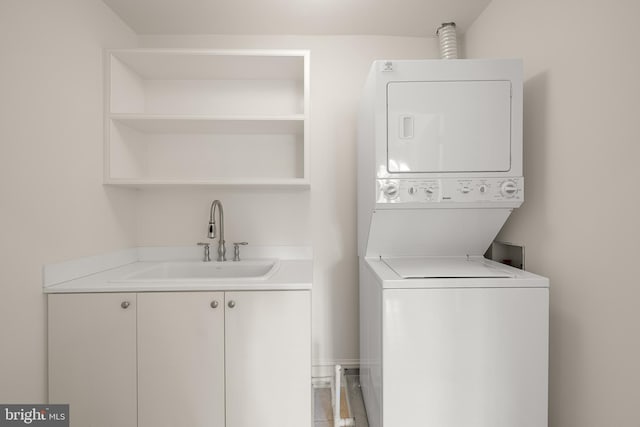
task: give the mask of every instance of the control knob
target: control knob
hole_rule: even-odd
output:
[[[397,184],[393,182],[392,182],[385,184],[382,186],[382,190],[387,199],[394,199],[398,197],[398,195],[399,189]]]
[[[514,197],[517,192],[517,183],[511,180],[506,180],[508,181],[503,182],[500,190],[502,195],[505,197],[509,198]]]

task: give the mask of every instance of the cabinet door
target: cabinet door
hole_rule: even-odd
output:
[[[195,427],[225,427],[224,398],[224,294],[212,292],[170,292],[166,293],[142,293],[138,295],[138,410],[140,427],[184,426]]]
[[[137,425],[136,416],[136,294],[53,294],[48,296],[49,340],[48,345],[49,367],[49,404],[70,404],[70,425],[78,427],[133,427]]]
[[[253,292],[226,292],[225,325],[227,420],[227,427],[298,427],[311,425],[310,338],[310,291],[275,291]]]

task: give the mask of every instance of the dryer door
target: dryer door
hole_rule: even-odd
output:
[[[390,82],[387,88],[387,155],[387,168],[390,173],[495,172],[505,172],[511,169],[511,83],[507,81],[442,81],[438,82]]]

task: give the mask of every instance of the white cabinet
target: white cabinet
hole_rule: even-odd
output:
[[[49,403],[69,404],[71,426],[112,427],[136,427],[136,419],[136,294],[111,294],[91,294],[49,295],[48,317],[49,337],[48,363],[49,373]]]
[[[116,294],[55,294],[49,296],[49,390],[51,403],[71,403],[72,426],[124,426],[155,427],[183,425],[193,427],[297,427],[311,425],[311,321],[310,290],[283,291],[191,292],[160,292]]]
[[[138,426],[159,427],[187,426],[194,427],[221,427],[225,426],[224,323],[224,292],[177,292],[173,293],[138,293]]]
[[[285,50],[234,50],[131,49],[106,51],[105,156],[105,183],[131,186],[164,185],[285,186],[308,187],[309,52]]]
[[[280,292],[267,291],[263,292],[226,292],[225,336],[227,396],[227,427],[296,427],[307,426],[311,424],[310,320],[310,291],[294,291]]]

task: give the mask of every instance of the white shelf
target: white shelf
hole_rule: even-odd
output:
[[[141,132],[148,133],[187,133],[240,134],[303,134],[305,115],[271,116],[217,116],[195,115],[162,115],[140,114],[110,114],[111,120],[121,123]]]
[[[303,50],[210,50],[188,49],[120,49],[108,51],[112,55],[141,77],[148,80],[292,80],[303,81],[304,75],[300,71],[304,66],[304,59],[308,52]]]
[[[141,189],[148,187],[171,187],[188,185],[192,186],[211,187],[223,188],[228,187],[248,189],[257,188],[288,188],[293,190],[298,189],[302,190],[310,188],[310,184],[308,180],[302,178],[282,179],[266,179],[262,178],[258,179],[246,178],[233,178],[231,179],[211,179],[195,180],[197,179],[181,180],[153,179],[111,179],[105,182],[105,184],[123,186]]]
[[[146,188],[154,186],[226,186],[240,188],[260,187],[309,189],[308,165],[309,161],[308,135],[309,119],[309,52],[299,50],[205,50],[183,49],[128,49],[106,51],[105,142],[105,184]]]

